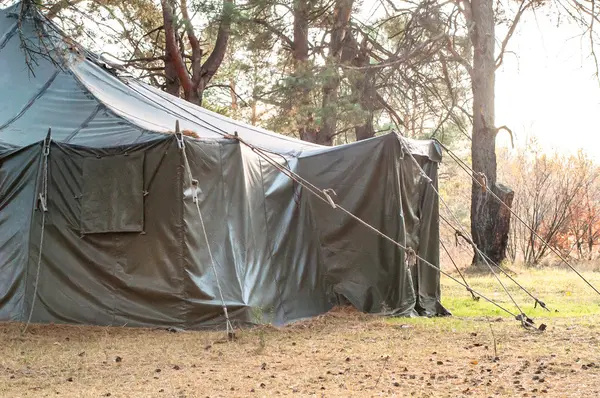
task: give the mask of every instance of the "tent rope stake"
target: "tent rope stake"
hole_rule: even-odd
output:
[[[34,211],[38,209],[41,213],[41,222],[40,235],[36,274],[32,299],[32,303],[26,323],[22,332],[24,334],[27,330],[31,322],[35,306],[38,290],[42,258],[46,218],[46,214],[48,211],[47,203],[48,189],[48,162],[50,153],[51,137],[51,129],[49,129],[46,137],[43,143],[42,154],[42,184],[41,189],[38,195]]]
[[[518,214],[490,189],[488,185],[483,185],[475,176],[475,171],[463,161],[452,151],[436,139],[435,141],[441,146],[460,167],[471,179],[483,189],[490,193],[495,200],[504,207],[539,240],[547,247],[591,288],[600,296],[600,291],[593,285],[573,266],[568,262],[564,256],[559,253],[557,249],[556,249],[545,240],[522,219]]]
[[[199,184],[198,180],[193,178],[189,161],[187,157],[184,139],[179,128],[179,123],[177,120],[175,134],[179,148],[181,152],[186,173],[189,180],[189,187],[192,192],[192,198],[197,210],[210,260],[221,302],[224,316],[226,321],[226,330],[228,339],[231,340],[235,338],[234,328],[230,320],[221,285],[216,268],[216,263],[211,249],[209,240],[200,206],[198,194]]]

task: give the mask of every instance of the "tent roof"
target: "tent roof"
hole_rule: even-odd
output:
[[[106,63],[97,55],[83,49],[69,49],[69,62],[60,69],[45,57],[37,57],[33,75],[26,62],[17,25],[20,2],[13,6],[0,11],[0,70],[11,72],[0,74],[0,85],[3,89],[0,95],[0,148],[14,146],[19,147],[42,141],[51,127],[53,140],[90,147],[106,147],[128,145],[163,138],[165,133],[173,131],[176,121],[180,122],[181,129],[194,131],[203,139],[223,139],[222,135],[235,133],[251,144],[278,153],[296,156],[324,152],[332,149],[313,144],[242,123],[215,113],[172,96],[131,77],[119,76],[108,68]],[[433,160],[439,160],[441,156],[438,146],[432,141],[407,140],[414,154],[428,157]],[[22,25],[21,32],[30,42],[39,42],[33,17],[29,17]],[[47,31],[58,32],[50,21],[43,20]]]

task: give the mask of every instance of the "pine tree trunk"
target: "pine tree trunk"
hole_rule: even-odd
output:
[[[472,0],[473,31],[471,35],[474,53],[472,75],[473,107],[472,164],[474,171],[485,175],[485,184],[508,205],[512,205],[513,192],[508,188],[497,184],[497,165],[495,149],[495,140],[497,132],[495,125],[495,58],[494,54],[495,38],[495,26],[493,4],[493,0]],[[473,181],[472,190],[471,219],[471,230],[474,242],[480,250],[494,262],[499,263],[505,259],[510,221],[510,213],[491,196],[486,190],[481,188],[479,184]],[[479,254],[475,253],[473,263],[480,264],[484,261]]]
[[[364,113],[364,123],[354,127],[356,140],[359,141],[371,138],[375,135],[373,124],[374,120],[374,112],[381,107],[374,83],[374,71],[367,71],[363,73],[346,73],[346,77],[349,81],[352,93],[353,103],[358,104]],[[356,67],[364,67],[369,65],[370,57],[367,42],[363,41],[362,45],[359,44],[351,31],[348,31],[344,39],[341,57],[341,63],[348,63]]]
[[[294,76],[301,81],[307,78],[307,73],[309,54],[308,30],[309,26],[308,15],[310,11],[310,3],[306,0],[296,0],[294,3],[293,43],[292,50],[294,65]],[[317,132],[313,125],[311,113],[307,110],[310,106],[310,91],[304,82],[298,85],[295,89],[292,106],[299,135],[302,140],[314,143],[317,143]]]
[[[341,61],[344,39],[348,33],[348,26],[350,19],[354,0],[336,0],[333,12],[334,22],[331,31],[331,36],[329,46],[329,52],[326,61],[330,69],[331,76],[327,77],[323,89],[322,109],[323,115],[323,120],[319,135],[325,136],[320,139],[332,141],[332,137],[336,134],[337,121],[338,93],[341,80],[338,69]]]
[[[179,81],[175,67],[168,55],[165,59],[165,91],[170,94],[176,97],[180,97],[181,91],[181,85]]]
[[[366,117],[365,123],[363,125],[355,127],[355,131],[356,141],[359,141],[371,138],[374,136],[373,119],[373,113],[369,112]]]

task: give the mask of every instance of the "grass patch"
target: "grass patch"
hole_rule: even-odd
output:
[[[524,312],[531,317],[553,318],[582,317],[600,315],[600,297],[581,279],[571,271],[555,269],[542,270],[532,269],[520,269],[510,275],[520,284],[545,304],[552,311],[547,311],[539,306],[535,307],[535,301],[505,276],[499,276],[507,289]],[[442,277],[442,302],[455,316],[462,317],[493,316],[510,317],[507,313],[483,299],[475,302],[465,289],[446,277]],[[466,275],[467,281],[472,288],[517,315],[518,310],[493,275]],[[596,286],[600,286],[600,274],[593,272],[585,272],[583,276]]]

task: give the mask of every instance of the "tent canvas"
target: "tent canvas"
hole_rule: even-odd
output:
[[[335,189],[336,202],[433,264],[439,265],[438,198],[408,153],[416,159],[436,187],[441,150],[435,142],[410,140],[393,133],[338,147],[322,147],[237,122],[188,103],[127,76],[119,76],[97,56],[81,48],[69,50],[60,69],[46,58],[38,58],[33,75],[27,67],[20,41],[21,34],[35,41],[41,27],[31,19],[43,17],[33,13],[24,19],[18,35],[17,19],[21,4],[0,11],[0,70],[0,81],[0,320],[194,328],[223,325],[224,304],[233,320],[252,323],[264,321],[281,324],[323,313],[339,302],[349,302],[361,311],[402,315],[447,315],[440,303],[439,272],[419,262],[408,265],[403,251],[317,198],[251,149],[250,145],[265,150],[271,159],[319,187]],[[183,150],[173,132],[177,120],[183,128],[198,133],[199,139],[185,137]],[[53,24],[44,20],[43,32],[56,41]],[[197,187],[189,185],[188,172],[198,181]],[[249,145],[227,137],[236,134]],[[44,140],[51,127],[51,141]],[[207,231],[208,248],[201,223]]]

